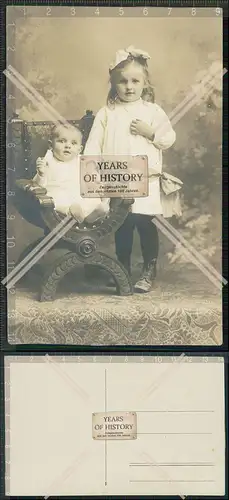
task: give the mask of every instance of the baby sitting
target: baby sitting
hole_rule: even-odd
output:
[[[96,199],[86,199],[81,197],[80,190],[80,168],[79,155],[82,150],[82,133],[79,129],[70,125],[66,125],[58,124],[52,130],[50,144],[50,148],[43,158],[38,158],[36,162],[36,168],[37,172],[32,181],[42,187],[46,188],[48,196],[52,197],[55,206],[55,210],[65,215],[71,215],[79,222],[93,222],[98,218],[105,214],[108,210],[107,202]]]

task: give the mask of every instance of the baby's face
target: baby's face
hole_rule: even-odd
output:
[[[137,100],[141,97],[145,82],[144,72],[141,65],[134,62],[132,62],[122,70],[117,73],[115,82],[116,88],[117,93],[120,99],[125,102],[133,102]]]
[[[55,158],[59,160],[64,162],[72,160],[76,155],[80,154],[82,148],[81,144],[82,142],[82,138],[81,134],[78,130],[74,129],[67,129],[64,127],[60,127],[57,132],[57,135],[53,138],[52,143],[53,154]]]

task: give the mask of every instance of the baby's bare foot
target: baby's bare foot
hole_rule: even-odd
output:
[[[80,206],[78,205],[72,205],[69,210],[70,214],[79,222],[82,223],[84,221],[85,217],[85,216]]]

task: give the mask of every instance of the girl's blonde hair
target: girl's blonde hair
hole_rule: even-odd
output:
[[[110,83],[111,87],[108,94],[107,99],[107,106],[114,104],[118,97],[116,89],[115,80],[117,73],[125,68],[129,64],[132,62],[138,63],[142,68],[144,73],[145,79],[145,86],[142,93],[142,99],[149,102],[154,102],[155,98],[154,89],[152,84],[150,78],[147,62],[143,57],[135,57],[131,55],[125,60],[118,64],[114,69],[110,70]]]

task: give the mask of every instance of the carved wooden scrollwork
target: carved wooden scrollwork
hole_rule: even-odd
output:
[[[132,200],[114,199],[111,204],[110,211],[103,217],[98,219],[93,223],[88,224],[75,222],[71,228],[67,231],[56,245],[59,249],[60,245],[69,251],[60,257],[58,257],[58,251],[50,264],[44,275],[41,288],[40,300],[54,300],[58,285],[64,276],[69,273],[76,267],[79,262],[89,265],[100,267],[110,273],[116,284],[117,293],[121,295],[131,295],[133,291],[131,280],[125,268],[115,259],[99,251],[99,243],[102,238],[118,229],[125,219],[131,206]],[[37,186],[32,181],[26,180],[20,180],[16,182],[19,191],[23,191],[25,198],[29,199],[39,213],[45,230],[49,232],[56,228],[57,225],[64,220],[65,216],[55,211],[53,200],[46,194],[46,190]]]
[[[74,270],[78,264],[79,260],[79,256],[75,253],[69,252],[58,260],[55,261],[52,266],[49,267],[48,271],[44,277],[41,289],[40,301],[50,301],[54,300],[58,286],[61,281],[66,275]],[[124,268],[119,262],[103,253],[97,251],[90,259],[90,264],[95,265],[110,273],[113,278],[117,288],[117,293],[123,296],[133,294],[133,289],[130,277]]]

